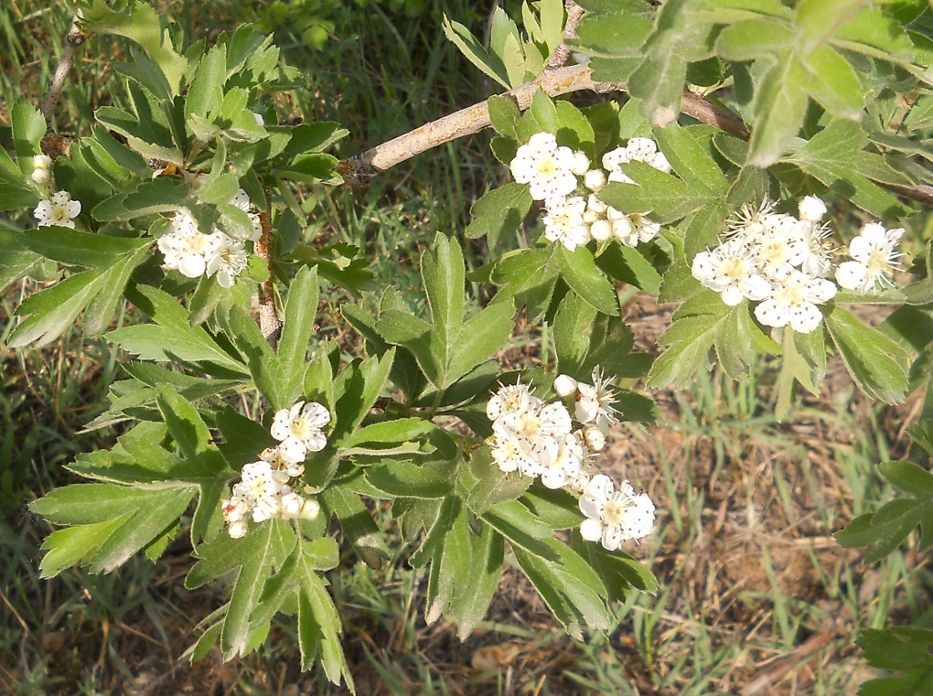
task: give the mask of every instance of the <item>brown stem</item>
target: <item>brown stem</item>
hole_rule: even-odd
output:
[[[338,163],[336,169],[350,184],[364,184],[392,167],[433,148],[464,136],[476,133],[491,125],[486,100],[439,119]],[[552,97],[584,90],[602,93],[625,90],[625,84],[595,82],[586,64],[558,68],[501,95],[513,98],[521,111],[529,108],[533,96],[539,89]],[[684,92],[682,102],[681,112],[703,123],[714,126],[726,133],[744,140],[749,138],[748,128],[739,117],[712,104],[700,96],[690,92]],[[898,195],[928,206],[933,206],[933,187],[923,184],[910,187],[893,185],[877,182],[882,187]]]
[[[267,203],[266,210],[259,213],[261,228],[262,232],[259,240],[255,242],[254,249],[255,253],[266,261],[269,276],[260,286],[260,294],[259,321],[261,332],[272,347],[276,347],[282,327],[282,323],[276,313],[273,275],[272,252],[271,203]]]
[[[550,58],[545,69],[547,71],[552,71],[564,66],[569,59],[572,53],[572,48],[569,47],[566,42],[576,38],[576,27],[584,12],[584,10],[572,0],[566,0],[565,5],[565,9],[567,13],[567,18],[563,33],[563,41],[559,44]]]
[[[48,90],[44,98],[40,109],[49,127],[63,90],[65,81],[74,63],[78,47],[82,45],[86,38],[78,24],[81,18],[79,9],[64,40],[64,49],[59,63],[54,73]]]

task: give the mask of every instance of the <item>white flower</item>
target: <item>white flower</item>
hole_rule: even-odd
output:
[[[620,165],[632,161],[641,161],[667,174],[671,171],[671,167],[665,155],[658,151],[657,144],[651,138],[635,137],[630,139],[625,147],[620,147],[604,154],[602,161],[604,168],[610,172],[608,178],[609,182],[636,183],[622,171]]]
[[[712,251],[697,253],[692,265],[692,275],[705,286],[721,294],[724,303],[730,306],[739,305],[744,298],[758,302],[771,294],[771,284],[758,272],[754,250],[745,242],[744,238],[734,237]]]
[[[578,386],[578,394],[575,406],[575,418],[583,424],[593,423],[605,436],[609,433],[610,426],[618,421],[616,409],[611,405],[614,394],[613,390],[608,386],[609,380],[604,378],[601,368],[595,368],[592,373],[593,385],[580,382]]]
[[[876,291],[887,285],[892,285],[891,272],[898,267],[898,258],[902,255],[894,250],[904,232],[903,228],[887,230],[879,223],[867,223],[861,230],[859,236],[852,239],[849,245],[849,254],[855,260],[842,263],[836,270],[835,277],[840,286],[849,290],[864,292]]]
[[[635,213],[627,215],[622,214],[612,208],[608,210],[613,233],[622,244],[633,248],[640,243],[646,243],[652,240],[660,231],[660,224],[651,221],[644,215]]]
[[[304,473],[305,467],[303,463],[288,462],[282,457],[278,447],[264,449],[260,454],[260,459],[269,462],[274,471],[278,471],[284,474],[286,478],[299,477]]]
[[[574,172],[580,163],[571,150],[565,146],[558,147],[555,136],[548,133],[537,133],[530,138],[528,143],[519,147],[515,156],[509,165],[516,182],[529,185],[531,195],[534,200],[543,200],[553,197],[567,196],[577,188],[577,178]]]
[[[563,487],[567,481],[575,479],[580,471],[583,459],[583,449],[578,439],[572,433],[567,433],[556,439],[556,447],[552,447],[545,450],[546,456],[542,457],[542,464],[541,481],[544,486],[551,489],[558,489]]]
[[[259,214],[255,212],[251,212],[252,204],[247,194],[243,189],[239,189],[231,201],[230,204],[242,210],[247,213],[253,226],[253,233],[246,239],[256,242],[261,236],[262,232],[262,228]]]
[[[827,214],[827,208],[824,202],[819,198],[815,196],[809,195],[800,200],[798,205],[799,217],[802,221],[818,222]]]
[[[189,278],[198,278],[206,272],[209,260],[212,260],[220,245],[220,238],[213,235],[205,235],[199,231],[197,223],[186,209],[177,212],[172,220],[173,231],[159,238],[157,244],[164,257],[163,267],[170,270],[174,268]]]
[[[540,465],[530,442],[506,434],[496,434],[486,441],[490,447],[494,461],[502,472],[509,473],[518,470],[524,475],[534,476],[540,473]]]
[[[289,518],[297,517],[301,512],[305,501],[300,495],[294,492],[289,492],[281,497],[280,507],[282,517]]]
[[[245,250],[243,242],[234,240],[222,232],[218,231],[210,235],[212,252],[206,261],[206,274],[210,277],[216,274],[218,283],[222,287],[227,288],[232,287],[236,278],[247,267],[248,255]]]
[[[52,195],[51,200],[41,200],[33,212],[38,221],[38,227],[55,225],[75,229],[74,219],[81,213],[81,203],[77,200],[72,200],[70,194],[66,191],[60,191]]]
[[[836,295],[836,286],[830,281],[820,278],[812,278],[795,269],[783,280],[774,282],[772,296],[759,304],[755,309],[755,316],[764,326],[781,327],[789,324],[793,330],[799,333],[809,333],[819,326],[822,319],[822,313],[817,306],[831,299]]]
[[[796,219],[789,216],[774,216],[764,228],[753,238],[747,237],[756,253],[758,266],[761,273],[770,278],[777,279],[786,278],[795,267],[799,267],[809,255],[810,249],[803,235],[800,224]]]
[[[575,394],[577,390],[577,381],[568,375],[564,374],[559,374],[555,379],[553,383],[553,387],[558,396],[565,397]]]
[[[829,228],[812,221],[801,221],[799,228],[804,239],[807,251],[804,259],[800,266],[801,270],[806,276],[824,278],[828,276],[833,265],[824,240],[831,234]]]
[[[272,436],[281,442],[278,447],[281,457],[287,462],[296,463],[304,461],[308,452],[318,452],[326,446],[326,438],[321,429],[331,421],[331,416],[325,407],[319,403],[299,401],[289,409],[283,409],[276,412],[271,429]]]
[[[520,381],[514,385],[505,386],[500,384],[500,389],[489,400],[486,411],[488,419],[495,422],[502,414],[511,413],[519,413],[536,407],[540,404],[540,400],[532,395],[530,385],[522,384]]]
[[[586,209],[586,202],[581,196],[549,198],[546,203],[547,213],[544,218],[545,237],[551,241],[558,241],[570,251],[574,251],[576,247],[585,245],[589,239],[588,227],[584,220],[584,213]]]
[[[581,535],[586,541],[600,541],[604,548],[611,551],[618,549],[628,539],[641,539],[649,533],[654,523],[655,515],[655,506],[646,494],[637,494],[627,481],[622,483],[617,492],[610,478],[601,474],[593,477],[583,490],[579,503],[580,510],[588,519],[583,522],[580,529]]]

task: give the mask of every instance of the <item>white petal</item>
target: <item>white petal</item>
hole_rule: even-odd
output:
[[[865,281],[867,273],[867,267],[858,261],[849,261],[840,264],[835,273],[835,278],[837,282],[842,288],[854,291],[859,290]]]
[[[596,519],[587,519],[582,522],[580,526],[580,532],[581,536],[584,540],[594,542],[600,540],[602,533],[602,525],[600,521]]]
[[[795,307],[790,310],[790,324],[792,329],[799,333],[809,333],[817,328],[822,320],[822,314],[815,304],[803,303]]]
[[[786,306],[778,303],[773,300],[767,300],[759,304],[755,309],[755,316],[762,325],[774,327],[782,327],[786,325],[789,319]]]

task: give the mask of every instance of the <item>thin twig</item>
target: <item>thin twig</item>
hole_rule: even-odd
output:
[[[272,246],[271,203],[269,203],[264,211],[259,213],[262,232],[259,240],[256,241],[254,247],[255,253],[266,261],[269,276],[260,286],[260,318],[259,324],[262,334],[273,348],[276,347],[282,326],[281,322],[276,312],[273,275]]]
[[[64,88],[65,81],[74,63],[78,47],[84,43],[86,38],[79,26],[82,10],[78,9],[64,41],[64,49],[59,63],[52,78],[49,88],[43,100],[40,110],[50,128],[51,122],[60,99]]]
[[[338,163],[336,169],[350,184],[364,184],[394,166],[436,147],[461,137],[479,132],[491,125],[487,101],[483,101],[432,122]],[[625,84],[594,82],[587,64],[562,67],[543,74],[530,82],[500,95],[514,99],[520,110],[528,109],[535,93],[540,90],[552,97],[585,90],[601,93],[625,91]],[[714,105],[698,95],[688,91],[683,94],[681,111],[685,114],[743,140],[749,139],[749,129],[739,117]],[[927,206],[933,206],[933,187],[924,184],[908,187],[876,182],[882,187],[896,194]]]
[[[569,47],[566,42],[576,38],[576,27],[583,14],[584,10],[572,0],[566,0],[565,5],[565,9],[567,13],[567,18],[564,29],[562,42],[557,46],[544,71],[552,71],[564,66],[569,59],[572,53],[572,48]]]

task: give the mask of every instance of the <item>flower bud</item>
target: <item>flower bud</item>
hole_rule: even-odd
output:
[[[228,533],[232,539],[238,539],[244,537],[248,531],[248,524],[244,521],[240,520],[230,524],[228,528]]]
[[[562,397],[567,397],[577,392],[577,381],[568,375],[564,374],[559,374],[554,381],[553,386],[558,395]]]
[[[606,441],[606,436],[598,427],[588,426],[584,430],[584,441],[588,449],[595,452],[601,451],[605,447]]]
[[[591,237],[598,242],[602,242],[611,238],[613,233],[612,226],[608,220],[602,219],[594,222],[590,225],[589,232]]]
[[[584,184],[590,191],[599,191],[606,183],[606,176],[604,171],[600,169],[593,169],[586,172],[584,176]]]
[[[576,175],[585,175],[587,172],[590,164],[589,159],[586,154],[580,151],[573,152],[573,157],[569,168],[572,173]]]
[[[32,171],[31,177],[32,181],[38,185],[43,185],[47,184],[50,179],[50,171],[46,168],[37,168]]]
[[[315,519],[318,515],[320,511],[320,504],[315,500],[310,499],[305,501],[299,514],[302,518],[310,521]]]
[[[824,202],[819,198],[815,196],[805,196],[799,203],[799,219],[812,222],[818,222],[826,215],[827,208]]]

